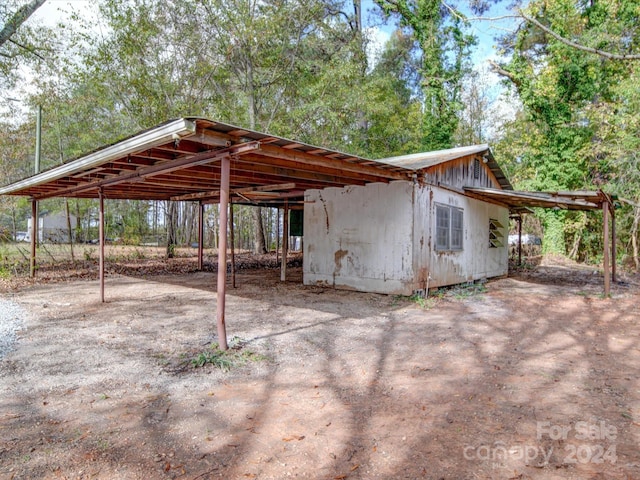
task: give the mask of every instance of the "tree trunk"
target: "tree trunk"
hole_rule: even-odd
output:
[[[173,201],[169,201],[168,204],[166,226],[167,224],[167,245],[166,258],[174,258],[177,239],[178,208],[177,202]]]
[[[12,229],[13,237],[12,237],[15,241],[17,238],[17,224],[16,213],[16,209],[14,204],[13,203],[11,209]]]
[[[577,258],[578,253],[581,240],[581,235],[580,233],[576,233],[574,239],[571,251],[570,250],[569,256],[572,260],[576,260]]]
[[[265,243],[264,227],[262,217],[262,207],[254,207],[253,210],[254,241],[254,254],[263,254],[267,253]]]
[[[633,251],[633,258],[636,272],[640,271],[640,264],[638,242],[638,230],[640,222],[640,207],[634,207],[634,219],[631,231],[631,236]]]
[[[73,230],[71,224],[69,202],[68,198],[65,198],[65,209],[66,213],[67,227],[69,238],[70,252],[72,261],[76,262],[75,261],[74,251]]]
[[[0,46],[7,42],[16,32],[21,25],[28,20],[29,17],[40,7],[44,4],[46,0],[33,0],[18,9],[6,22],[3,28],[0,32]]]

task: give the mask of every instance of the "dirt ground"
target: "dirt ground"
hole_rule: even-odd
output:
[[[281,284],[278,269],[242,271],[227,298],[227,334],[245,362],[226,372],[209,365],[197,369],[188,362],[215,340],[215,273],[180,269],[174,274],[149,274],[149,269],[132,266],[109,267],[105,304],[100,304],[96,279],[49,280],[4,291],[0,297],[16,302],[28,312],[14,350],[0,361],[0,479],[285,479],[640,479],[640,290],[638,277],[626,277],[608,300],[600,296],[602,276],[591,269],[548,262],[487,283],[485,291],[455,289],[422,302],[406,298],[301,286],[300,267],[290,269],[288,280]]]

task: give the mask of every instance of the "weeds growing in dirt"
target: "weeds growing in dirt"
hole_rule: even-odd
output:
[[[460,300],[484,293],[487,291],[486,287],[482,284],[468,283],[470,284],[463,284],[450,287],[442,287],[428,294],[428,296],[424,296],[417,293],[408,298],[410,301],[416,304],[421,308],[426,309],[430,309],[436,306],[438,302],[446,297],[456,300]]]
[[[233,337],[229,343],[229,349],[225,351],[220,350],[218,343],[211,344],[208,349],[202,352],[198,353],[195,357],[191,359],[191,363],[194,368],[199,368],[209,364],[226,372],[231,370],[232,368],[246,364],[249,361],[261,361],[267,358],[263,356],[244,348],[246,342],[242,341],[239,337]]]
[[[434,307],[437,301],[437,298],[427,297],[418,294],[414,294],[409,298],[413,303],[417,304],[420,308],[425,309],[430,309]]]
[[[486,293],[487,290],[484,284],[469,284],[457,286],[451,289],[451,294],[453,298],[457,300],[461,300],[479,294]]]

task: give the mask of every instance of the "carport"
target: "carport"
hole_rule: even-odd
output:
[[[541,192],[499,190],[487,188],[464,188],[468,195],[507,206],[518,222],[519,243],[518,241],[519,263],[521,263],[521,226],[522,214],[532,212],[528,208],[535,207],[542,208],[589,211],[602,210],[603,214],[603,253],[604,295],[609,297],[611,281],[616,282],[616,241],[614,197],[601,190],[593,191],[584,190],[574,191]],[[611,228],[608,227],[611,221]]]
[[[32,208],[31,276],[35,275],[37,201],[55,197],[99,198],[99,263],[100,301],[105,301],[104,234],[104,199],[195,201],[199,203],[199,229],[198,266],[202,269],[203,255],[203,216],[205,204],[220,203],[220,226],[228,225],[229,206],[234,203],[273,206],[284,209],[286,215],[290,207],[302,206],[305,190],[313,188],[339,187],[397,180],[411,180],[413,172],[404,168],[241,128],[197,117],[187,117],[166,122],[78,158],[1,188],[0,195],[30,196]],[[217,331],[221,350],[227,348],[225,318],[227,227],[220,230],[217,278]],[[283,251],[282,277],[284,281],[287,251]],[[288,235],[284,221],[283,238]]]
[[[100,301],[105,302],[104,225],[104,199],[192,201],[199,204],[198,268],[203,266],[203,223],[204,205],[214,203],[220,204],[220,232],[218,250],[216,324],[220,349],[227,349],[225,313],[228,213],[233,204],[251,204],[283,208],[286,216],[289,208],[303,208],[305,190],[403,180],[413,182],[425,182],[424,178],[405,166],[377,161],[237,127],[198,117],[188,117],[167,122],[63,164],[1,188],[0,195],[30,196],[32,209],[31,275],[35,275],[38,201],[55,197],[90,198],[99,199],[99,267]],[[510,211],[520,214],[529,207],[557,208],[587,210],[602,209],[604,216],[604,242],[605,296],[610,293],[609,214],[614,215],[612,198],[601,191],[557,192],[553,193],[523,192],[485,188],[464,188],[466,195],[508,207]],[[281,280],[285,280],[287,242],[283,242]],[[613,256],[615,260],[615,222],[612,222]],[[288,237],[285,220],[282,235]],[[616,273],[614,260],[612,273],[614,281]]]

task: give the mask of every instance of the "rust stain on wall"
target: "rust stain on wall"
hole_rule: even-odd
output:
[[[334,255],[335,267],[335,273],[339,273],[341,269],[342,265],[342,259],[348,255],[348,251],[346,250],[341,249],[341,250],[336,251]]]
[[[326,224],[326,233],[329,234],[330,228],[328,211],[327,210],[326,202],[323,198],[321,193],[319,193],[319,198],[322,203],[325,214]]]

